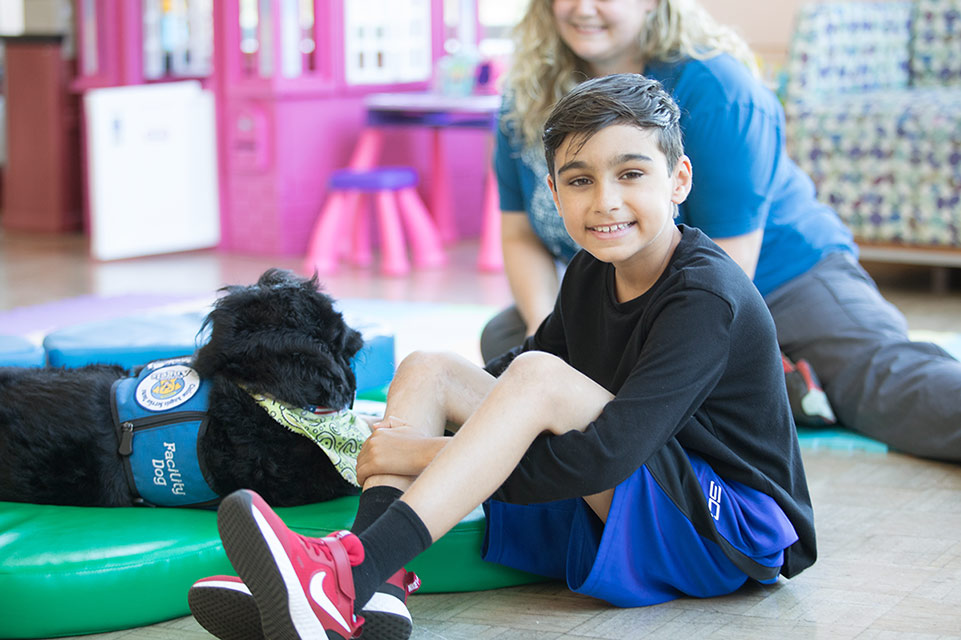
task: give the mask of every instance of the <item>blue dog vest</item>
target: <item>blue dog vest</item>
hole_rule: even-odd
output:
[[[119,380],[114,383],[111,396],[113,413],[120,443],[119,452],[123,458],[130,488],[138,501],[148,505],[177,507],[210,506],[220,498],[210,487],[198,453],[198,441],[206,429],[209,398],[209,382],[201,380],[197,372],[188,365],[189,357],[151,362],[143,367],[138,376]]]

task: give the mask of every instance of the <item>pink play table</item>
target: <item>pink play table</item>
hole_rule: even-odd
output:
[[[384,128],[395,126],[428,127],[432,132],[430,209],[443,240],[448,243],[454,241],[457,235],[452,212],[451,189],[447,160],[442,140],[443,130],[450,128],[477,128],[493,132],[496,125],[501,99],[496,95],[449,96],[436,93],[376,93],[366,96],[367,124],[355,146],[349,165],[353,169],[370,169],[378,164],[383,146]],[[503,266],[500,242],[500,215],[496,184],[488,154],[482,210],[482,222],[478,268],[487,271],[499,271]]]

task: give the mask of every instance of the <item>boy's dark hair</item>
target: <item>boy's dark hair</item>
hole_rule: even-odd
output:
[[[669,171],[673,169],[683,153],[682,135],[679,124],[680,112],[675,102],[657,81],[638,74],[616,74],[592,79],[577,86],[555,104],[546,122],[543,137],[546,159],[550,174],[554,178],[556,151],[567,137],[572,135],[577,137],[576,146],[577,151],[598,131],[612,125],[623,124],[653,131],[659,148],[666,155]]]

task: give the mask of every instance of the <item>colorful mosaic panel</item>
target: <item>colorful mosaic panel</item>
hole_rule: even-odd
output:
[[[961,86],[961,0],[916,0],[913,18],[910,71],[912,84],[916,86]]]
[[[887,91],[845,96],[835,100],[798,105],[788,128],[788,144],[791,155],[815,182],[821,200],[833,206],[859,239],[881,242],[961,246],[961,117],[961,92],[940,88],[909,91]]]
[[[816,96],[872,90],[905,88],[909,81],[910,2],[848,2],[803,5],[799,10],[787,71],[789,76],[787,99],[810,99]]]
[[[791,52],[786,107],[788,118],[787,144],[792,157],[814,179],[820,200],[832,205],[860,241],[961,247],[961,30],[961,0],[920,0],[916,2],[860,3],[828,3],[805,6],[801,11]],[[922,41],[931,44],[926,63],[907,60]],[[907,69],[932,70],[923,82],[916,74],[914,87],[907,83]],[[943,35],[923,36],[927,28]],[[950,41],[950,49],[938,50]],[[918,35],[909,36],[916,26]]]

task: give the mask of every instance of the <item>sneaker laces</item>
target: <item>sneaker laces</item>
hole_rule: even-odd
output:
[[[350,567],[356,566],[362,562],[364,557],[364,549],[359,540],[350,531],[342,530],[320,538],[297,534],[300,541],[311,560],[322,558],[334,563],[334,557],[328,545],[331,538],[338,540],[342,543],[347,554]]]

